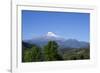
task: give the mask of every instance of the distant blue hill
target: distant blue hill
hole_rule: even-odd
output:
[[[57,43],[59,46],[59,48],[89,48],[89,43],[87,42],[79,41],[75,39],[65,39],[58,36],[51,32],[50,33],[49,31],[47,35],[34,38],[33,38],[29,40],[25,40],[23,41],[30,44],[34,44],[40,47],[42,47],[46,45],[49,41],[53,41],[57,42]]]

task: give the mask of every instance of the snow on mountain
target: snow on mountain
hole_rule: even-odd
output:
[[[58,37],[55,33],[51,32],[48,32],[46,35],[46,36],[51,37]]]

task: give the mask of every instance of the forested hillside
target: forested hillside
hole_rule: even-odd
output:
[[[34,44],[30,44],[28,43],[22,42],[22,62],[33,62],[48,61],[55,61],[70,60],[79,60],[90,59],[90,48],[89,47],[87,48],[60,48],[59,50],[59,45],[54,41],[49,41],[44,47],[40,47]]]

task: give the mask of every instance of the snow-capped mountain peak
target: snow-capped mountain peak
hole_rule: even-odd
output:
[[[45,35],[47,36],[52,37],[58,37],[55,33],[51,32],[49,32]]]

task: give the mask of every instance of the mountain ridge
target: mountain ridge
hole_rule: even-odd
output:
[[[40,47],[42,47],[46,45],[49,41],[54,41],[58,43],[56,44],[58,44],[60,48],[88,48],[89,46],[89,42],[81,41],[79,41],[75,39],[66,39],[59,36],[52,32],[48,32],[46,35],[35,38],[33,38],[29,40],[24,40],[24,42],[26,42],[30,44],[34,44]]]

